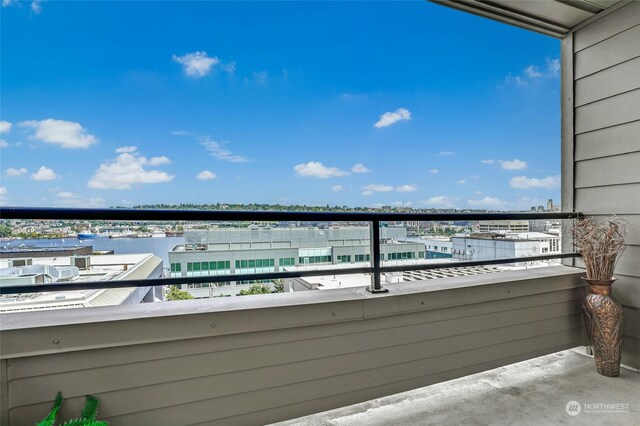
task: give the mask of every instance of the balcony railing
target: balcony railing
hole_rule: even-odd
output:
[[[582,215],[578,212],[527,213],[380,213],[358,212],[297,212],[177,210],[121,209],[74,209],[2,207],[0,211],[0,219],[61,220],[156,221],[260,221],[271,222],[291,221],[314,222],[366,222],[370,223],[371,266],[361,267],[322,269],[321,273],[333,275],[360,274],[371,274],[371,285],[366,289],[373,293],[383,293],[387,291],[381,284],[381,273],[504,264],[527,261],[535,261],[579,257],[578,253],[567,253],[499,259],[416,265],[404,265],[382,266],[380,258],[380,226],[382,222],[401,221],[455,221],[577,219]],[[0,295],[53,291],[160,286],[184,284],[211,283],[230,281],[268,280],[280,278],[295,278],[319,275],[319,270],[299,270],[264,273],[238,274],[191,277],[177,277],[139,280],[101,281],[34,285],[22,285],[0,286]]]

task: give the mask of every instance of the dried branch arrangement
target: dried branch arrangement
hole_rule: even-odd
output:
[[[586,278],[596,280],[610,280],[613,276],[615,267],[620,256],[625,249],[626,222],[616,216],[601,220],[590,217],[579,219],[572,228],[575,248],[581,253],[586,267]]]

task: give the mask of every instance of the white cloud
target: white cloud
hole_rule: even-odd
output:
[[[363,192],[362,194],[366,196],[371,195],[376,192],[389,192],[393,191],[400,192],[412,192],[418,189],[416,185],[407,184],[394,187],[390,185],[378,184],[370,184],[363,187]]]
[[[536,178],[529,178],[525,176],[521,176],[515,177],[510,180],[510,187],[517,189],[544,188],[549,189],[557,187],[560,185],[560,176],[558,175],[556,176],[551,176],[544,178],[540,179]]]
[[[335,192],[341,192],[343,189],[342,185],[333,185],[331,188],[332,191]]]
[[[539,68],[537,66],[531,65],[525,69],[525,74],[530,78],[537,78],[542,77],[543,74],[539,72]]]
[[[153,157],[148,160],[144,165],[157,166],[162,165],[169,164],[172,162],[171,161],[168,157],[164,156],[159,156],[161,157]]]
[[[437,156],[450,156],[455,154],[454,152],[448,151],[443,151],[439,153],[438,152]]]
[[[495,163],[495,160],[491,159],[488,159],[484,160],[480,160],[481,163],[486,164],[491,164]]]
[[[370,184],[362,188],[366,191],[379,192],[389,192],[394,190],[393,186],[381,184]]]
[[[234,62],[230,62],[232,63],[229,63],[222,65],[223,69],[230,74],[231,74],[235,73],[236,67],[236,63]]]
[[[519,76],[517,76],[513,77],[510,73],[505,79],[505,83],[510,84],[508,83],[514,84],[521,87],[528,86],[528,84],[527,80]]]
[[[64,191],[60,191],[55,195],[59,198],[67,199],[76,198],[79,196],[70,192]]]
[[[91,197],[87,199],[79,195],[69,192],[63,192],[65,191],[55,194],[59,199],[55,204],[62,207],[71,207],[94,208],[100,208],[105,206],[105,199],[98,197]]]
[[[53,119],[46,119],[39,121],[33,120],[21,122],[17,124],[22,127],[30,127],[36,130],[32,138],[48,143],[59,145],[63,148],[87,148],[98,141],[94,135],[89,134],[83,126],[76,122]]]
[[[42,10],[41,1],[42,0],[36,0],[31,2],[31,11],[35,13],[36,14],[40,14]]]
[[[199,180],[209,180],[214,179],[218,176],[216,174],[208,170],[204,170],[197,174],[196,178]]]
[[[351,172],[356,173],[367,173],[371,171],[367,168],[367,167],[360,163],[357,164],[356,164],[351,168]]]
[[[462,179],[461,179],[457,181],[457,184],[466,184],[466,180]]]
[[[177,131],[172,131],[171,134],[178,136],[189,136],[190,134],[190,132],[183,130],[175,130]]]
[[[216,57],[210,57],[203,51],[195,51],[197,52],[188,53],[182,56],[172,55],[173,60],[183,65],[184,72],[186,76],[197,78],[203,77],[210,73],[214,66],[221,61]]]
[[[51,169],[44,166],[41,166],[37,172],[32,174],[31,176],[33,180],[40,181],[47,181],[56,179],[58,177],[55,172]]]
[[[6,171],[6,175],[9,176],[19,176],[28,173],[28,170],[25,168],[21,168],[17,169],[13,168],[8,168]]]
[[[473,207],[482,207],[495,208],[504,207],[508,203],[497,198],[485,196],[484,198],[477,200],[472,199],[468,200],[468,204]]]
[[[440,171],[436,168],[429,170],[429,173],[434,174],[440,173],[438,172]]]
[[[403,185],[395,187],[395,191],[400,192],[412,192],[417,190],[418,189],[416,185],[412,185],[407,184]]]
[[[525,68],[522,74],[518,76],[514,76],[510,74],[505,77],[504,82],[507,84],[513,84],[520,87],[524,87],[535,88],[543,79],[556,78],[560,75],[561,68],[560,59],[558,58],[546,58],[546,67],[543,71],[539,65],[531,65]]]
[[[6,187],[2,186],[1,188],[0,186],[0,198],[5,197],[7,195],[7,191]]]
[[[6,133],[10,131],[12,127],[12,123],[3,120],[1,121],[0,122],[0,133]]]
[[[115,152],[118,153],[132,153],[138,150],[136,146],[124,146],[126,147],[121,147],[117,148]]]
[[[518,159],[513,159],[515,160],[499,160],[497,161],[501,164],[501,168],[507,170],[522,170],[527,168],[528,166],[526,162]]]
[[[114,159],[103,162],[88,183],[89,188],[106,189],[115,189],[119,190],[132,189],[135,184],[149,184],[167,182],[171,181],[175,177],[164,172],[159,170],[146,170],[144,166],[155,166],[167,163],[171,161],[166,157],[154,157],[149,160],[135,152],[131,153],[127,152],[123,152]]]
[[[199,138],[200,143],[204,146],[207,151],[215,158],[221,161],[235,162],[240,163],[248,162],[249,160],[242,156],[233,154],[229,149],[223,148],[221,144],[211,139],[207,136]]]
[[[481,191],[475,191],[474,194],[477,195],[481,195],[484,193]]]
[[[395,124],[396,122],[410,120],[411,116],[411,112],[405,108],[400,108],[393,112],[386,112],[379,116],[379,120],[373,126],[377,128],[386,127]]]
[[[561,67],[559,58],[546,58],[547,70],[547,75],[551,77],[558,77],[560,74]]]
[[[0,139],[0,148],[5,148],[9,147],[9,143],[5,140],[4,139]]]
[[[267,83],[268,79],[268,73],[265,71],[262,71],[258,72],[254,72],[252,75],[252,81],[255,83],[263,85]]]
[[[16,1],[14,0],[2,0],[2,7],[7,7],[11,5]]]
[[[437,208],[446,208],[450,209],[455,208],[455,200],[451,197],[441,195],[439,196],[435,196],[428,199],[423,202],[426,206]]]
[[[307,177],[312,177],[316,178],[323,179],[348,175],[348,172],[339,169],[335,167],[328,167],[319,162],[309,162],[305,163],[299,164],[294,167],[294,170],[298,176]]]

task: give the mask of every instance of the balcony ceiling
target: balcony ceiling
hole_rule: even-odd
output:
[[[496,0],[489,1],[470,0],[429,0],[435,3],[454,8],[538,32],[558,38],[562,38],[569,30],[590,17],[619,2],[620,0]]]

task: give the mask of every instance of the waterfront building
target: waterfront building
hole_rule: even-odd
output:
[[[561,239],[559,235],[533,232],[516,233],[504,232],[495,232],[491,233],[476,233],[466,236],[457,236],[452,238],[453,252],[453,258],[462,261],[476,261],[536,256],[540,255],[557,254],[561,253]],[[534,266],[533,262],[524,262],[507,263],[507,266],[518,267]],[[546,264],[537,261],[537,265]]]
[[[480,232],[507,231],[516,232],[525,232],[529,231],[529,220],[487,220],[485,221],[479,221],[478,226],[479,233]]]
[[[423,240],[425,245],[426,251],[426,258],[429,259],[452,258],[453,256],[452,251],[453,247],[452,242],[450,237],[428,237]]]
[[[233,228],[185,231],[185,244],[176,246],[169,254],[170,272],[171,277],[180,277],[278,272],[288,267],[331,265],[363,265],[370,261],[370,228],[363,226],[316,228],[265,228],[243,229]],[[425,259],[424,243],[407,241],[406,227],[382,227],[381,232],[381,260],[386,261]],[[255,282],[241,282],[232,281],[214,284],[185,284],[181,287],[197,298],[238,295],[241,290],[250,288]],[[272,286],[268,280],[265,285]]]

